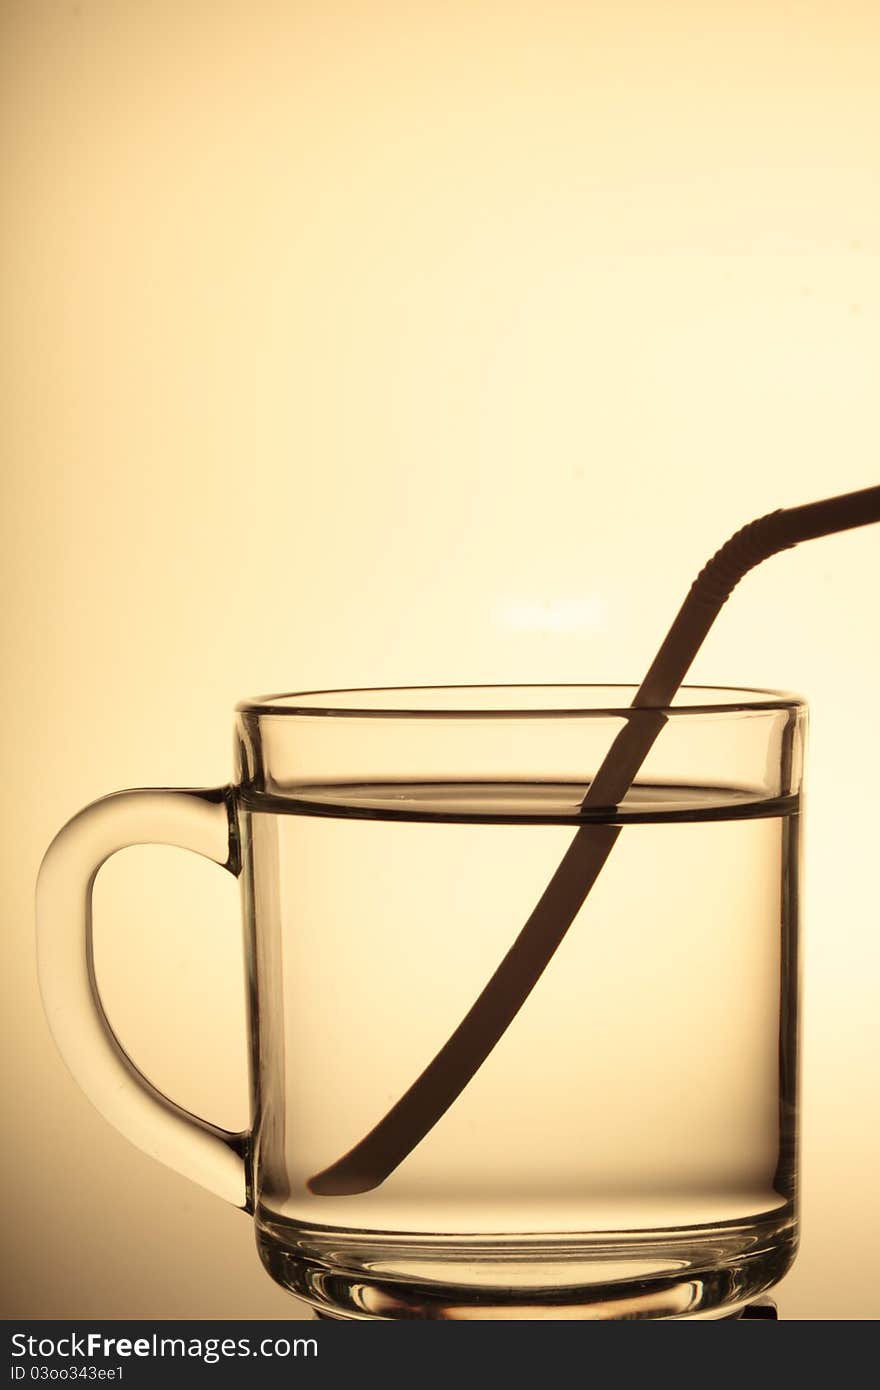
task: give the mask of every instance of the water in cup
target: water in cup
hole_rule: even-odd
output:
[[[443,1118],[379,1188],[350,1197],[316,1197],[306,1180],[353,1146],[421,1072],[479,994],[585,819],[583,783],[436,782],[301,786],[292,799],[247,794],[242,809],[246,863],[262,866],[244,880],[262,927],[255,953],[257,1071],[267,1080],[260,1097],[257,1215],[261,1252],[276,1278],[313,1297],[325,1261],[352,1292],[366,1275],[372,1299],[384,1279],[393,1297],[397,1279],[445,1308],[495,1261],[497,1297],[546,1304],[548,1290],[686,1274],[733,1261],[758,1273],[770,1258],[779,1276],[793,1253],[798,799],[741,787],[635,784],[619,808],[589,814],[591,822],[624,826],[603,873],[533,992],[497,1046]]]

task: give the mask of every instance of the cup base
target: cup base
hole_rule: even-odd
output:
[[[337,1320],[567,1320],[720,1319],[734,1317],[778,1282],[793,1262],[797,1233],[792,1217],[713,1227],[662,1231],[506,1238],[401,1235],[298,1227],[288,1222],[258,1223],[257,1245],[264,1267],[278,1284],[310,1304],[321,1317]]]

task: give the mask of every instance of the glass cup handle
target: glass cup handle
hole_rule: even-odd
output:
[[[39,977],[45,1010],[54,1039],[71,1073],[100,1112],[139,1148],[238,1206],[249,1211],[249,1133],[231,1133],[192,1114],[157,1090],[127,1055],[108,1020],[98,992],[94,966],[92,930],[92,889],[100,866],[115,852],[136,844],[153,843],[181,847],[209,858],[238,876],[240,869],[233,788],[209,789],[143,789],[123,791],[98,800],[75,815],[55,837],[42,862],[37,883],[37,944]]]

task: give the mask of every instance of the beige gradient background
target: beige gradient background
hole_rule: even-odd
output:
[[[880,15],[872,1],[719,0],[715,3],[317,0],[5,0],[2,9],[3,581],[3,1313],[44,1317],[304,1316],[259,1268],[247,1219],[127,1145],[87,1104],[54,1052],[38,1002],[32,941],[32,885],[41,853],[60,824],[89,799],[124,785],[219,783],[229,776],[233,700],[263,690],[396,682],[638,679],[697,567],[736,526],[769,509],[880,481],[877,381],[880,343]],[[877,843],[880,528],[813,544],[772,561],[744,582],[706,644],[693,678],[800,689],[812,700],[807,849],[803,1246],[778,1296],[784,1318],[875,1318],[879,1312]],[[247,1108],[237,889],[225,875],[190,855],[156,848],[126,851],[101,872],[96,901],[99,970],[111,1015],[140,1065],[181,1101],[229,1127],[245,1123]]]

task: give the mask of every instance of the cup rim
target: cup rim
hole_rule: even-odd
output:
[[[240,700],[234,708],[239,715],[261,718],[288,718],[447,719],[624,718],[631,714],[633,707],[618,700],[585,703],[585,693],[604,691],[637,693],[638,683],[593,682],[589,683],[501,683],[359,687],[309,690],[262,695]],[[807,699],[795,692],[748,686],[720,686],[701,684],[681,684],[673,705],[641,705],[674,719],[699,715],[727,715],[774,711],[806,711]],[[546,700],[517,705],[513,692],[529,692],[531,700],[547,691]],[[480,707],[475,692],[498,698],[499,703]],[[461,703],[444,704],[442,699],[461,695]],[[551,691],[563,702],[552,703]],[[471,692],[471,704],[464,698]]]

